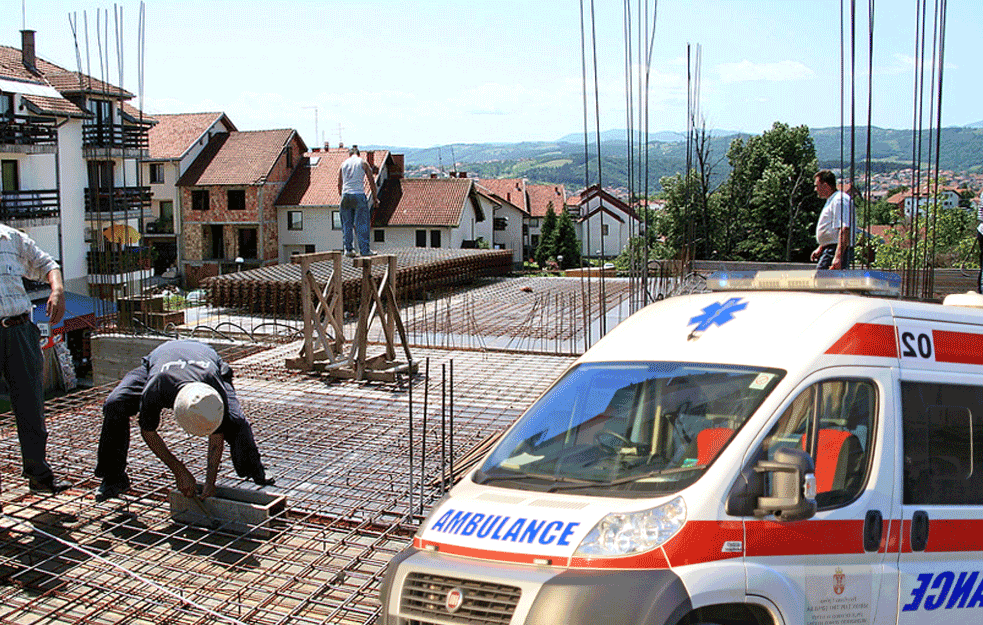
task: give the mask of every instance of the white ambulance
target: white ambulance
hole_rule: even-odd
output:
[[[716,274],[709,280],[717,292],[666,299],[634,314],[582,356],[505,434],[490,455],[439,502],[408,548],[392,560],[381,588],[382,622],[389,625],[549,625],[835,625],[983,623],[983,311],[978,298],[966,293],[961,305],[940,305],[850,294],[843,291],[898,291],[897,275],[874,272],[808,272]]]

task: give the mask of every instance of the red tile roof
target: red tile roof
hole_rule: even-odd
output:
[[[22,61],[22,55],[20,49],[0,45],[0,77],[21,82],[48,87],[53,87],[43,73],[35,74],[25,68]],[[66,99],[54,97],[35,95],[25,95],[24,98],[36,114],[48,114],[65,115],[79,117],[88,116],[88,114]],[[55,67],[39,58],[37,63],[39,70]],[[61,68],[57,68],[57,72],[62,72]]]
[[[373,217],[373,224],[393,226],[442,226],[455,227],[460,225],[462,213],[474,186],[474,180],[466,178],[413,178],[393,180],[390,185],[397,196],[397,202],[384,202],[392,207],[388,213],[381,211],[379,215]]]
[[[207,112],[205,113],[171,114],[156,115],[152,118],[158,122],[149,132],[149,158],[164,160],[181,159],[201,137],[214,125],[219,132],[226,132],[227,127],[232,130],[237,130],[230,120],[222,112]],[[218,124],[224,120],[226,125]]]
[[[552,205],[553,212],[558,215],[565,210],[566,201],[565,192],[563,185],[540,185],[526,184],[525,186],[529,201],[529,212],[532,217],[543,217],[547,214],[548,208]]]
[[[31,95],[23,95],[23,99],[27,102],[29,108],[39,115],[58,115],[87,118],[89,114],[78,107],[68,99],[61,98]]]
[[[307,153],[310,163],[308,167],[301,166],[296,169],[277,201],[277,206],[338,206],[340,202],[337,186],[338,173],[341,165],[349,156],[347,148],[331,148]],[[362,150],[361,154],[364,159],[371,161],[377,170],[383,166],[390,154],[388,150]]]
[[[476,181],[488,190],[511,203],[527,213],[530,211],[526,196],[526,190],[525,179],[481,179]]]
[[[282,152],[295,132],[290,129],[237,132],[215,135],[176,184],[180,186],[246,185],[257,185],[263,183]]]

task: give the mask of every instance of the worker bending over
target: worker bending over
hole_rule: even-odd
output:
[[[103,478],[96,499],[101,501],[118,496],[129,489],[130,483],[126,470],[130,431],[130,416],[138,414],[142,437],[151,449],[174,474],[178,490],[188,497],[197,495],[197,482],[185,465],[170,451],[158,431],[162,408],[172,408],[175,421],[190,435],[208,437],[207,470],[202,497],[213,495],[224,442],[228,442],[234,467],[239,476],[251,479],[258,485],[274,484],[274,480],[267,480],[250,424],[243,414],[232,384],[233,371],[210,346],[196,341],[174,340],[162,344],[145,357],[141,365],[127,373],[105,402],[95,475]]]

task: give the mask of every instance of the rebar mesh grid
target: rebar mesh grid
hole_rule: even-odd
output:
[[[166,496],[174,479],[135,434],[129,453],[130,492],[124,501],[95,502],[93,470],[103,402],[111,387],[94,389],[48,402],[49,461],[75,487],[57,496],[31,495],[20,475],[20,454],[11,415],[0,416],[0,463],[4,517],[0,525],[0,622],[23,623],[373,623],[380,609],[376,598],[383,565],[408,543],[420,516],[440,496],[451,450],[458,462],[507,426],[573,360],[569,357],[493,352],[416,349],[413,357],[429,365],[429,385],[421,374],[413,380],[414,475],[410,475],[410,394],[408,385],[357,384],[286,372],[282,362],[297,344],[260,351],[241,349],[242,358],[225,355],[236,372],[235,387],[254,429],[268,472],[278,483],[266,490],[287,495],[288,508],[265,523],[269,538],[184,525],[170,520]],[[166,416],[161,431],[171,448],[200,479],[206,463],[204,441],[183,435]],[[226,458],[218,481],[225,486],[253,487],[235,477]],[[428,404],[426,432],[422,427],[425,387]],[[447,393],[453,369],[453,406]],[[453,416],[453,446],[449,444],[451,412]]]

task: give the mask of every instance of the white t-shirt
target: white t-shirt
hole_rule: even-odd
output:
[[[342,194],[365,194],[364,179],[363,161],[361,157],[357,155],[352,155],[343,162],[341,166],[342,182]]]
[[[816,229],[816,239],[820,246],[830,245],[838,243],[839,230],[844,227],[852,227],[854,219],[853,213],[854,209],[852,199],[842,191],[835,191],[826,201],[819,218]],[[851,246],[853,237],[851,235]]]

